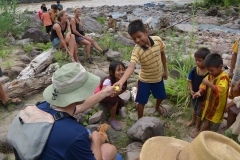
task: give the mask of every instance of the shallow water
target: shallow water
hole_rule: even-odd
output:
[[[77,6],[81,7],[82,6],[90,7],[94,7],[106,5],[112,6],[111,5],[119,6],[130,5],[143,5],[143,4],[152,2],[155,3],[161,2],[168,3],[173,3],[173,2],[181,4],[187,3],[194,2],[194,0],[156,0],[147,1],[149,0],[100,0],[68,0],[66,1],[62,1],[61,4],[62,4],[64,8],[73,8]],[[36,11],[40,9],[41,4],[44,3],[47,5],[47,8],[50,8],[50,5],[56,3],[56,1],[51,1],[49,2],[36,3],[24,4],[20,4],[18,8],[19,11],[23,11],[26,9],[30,10],[31,11],[36,10]]]

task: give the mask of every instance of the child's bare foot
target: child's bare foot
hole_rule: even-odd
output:
[[[190,135],[192,138],[198,137],[196,136],[201,132],[197,131],[199,132],[191,132]]]
[[[188,127],[192,126],[194,123],[194,121],[190,121],[184,124],[186,125],[184,126]]]
[[[200,129],[198,128],[194,128],[191,133],[194,133],[199,132]]]

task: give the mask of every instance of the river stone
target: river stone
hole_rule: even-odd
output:
[[[161,121],[154,117],[142,117],[134,124],[131,127],[127,132],[127,135],[133,140],[144,142],[148,139],[155,136],[163,136],[164,134],[163,125]]]
[[[110,106],[109,108],[108,104],[104,103],[99,103],[97,104],[93,107],[97,109],[98,108],[103,111],[105,115],[109,113],[110,111]]]
[[[101,122],[105,122],[107,118],[106,117],[103,111],[98,111],[100,112],[96,112],[93,116],[89,118],[89,124],[95,124]]]
[[[178,24],[175,26],[179,31],[188,32],[197,32],[197,31],[196,27],[190,24]]]
[[[206,16],[216,16],[218,13],[218,7],[217,7],[213,6],[215,7],[210,7],[205,13]]]
[[[141,20],[142,22],[142,18],[135,16],[131,16],[129,19],[129,21],[130,23],[136,20]]]
[[[90,130],[91,132],[96,131],[97,131],[97,130],[100,125],[101,124],[90,124],[92,125],[87,125],[85,128]]]
[[[118,142],[119,138],[128,138],[125,132],[122,132],[114,130],[112,127],[110,127],[107,132],[108,137],[111,144],[114,144],[117,140]],[[126,124],[120,121],[119,122],[121,127],[124,128],[125,125],[126,127]]]
[[[128,90],[127,90],[118,96],[122,99],[123,99],[123,100],[126,105],[129,101],[131,97],[130,91]]]
[[[25,38],[27,39],[18,40],[15,45],[22,46],[28,46],[30,44],[31,40],[30,38]]]
[[[12,69],[11,70],[17,75],[21,73],[20,72],[24,69],[22,67],[14,66],[10,68]]]
[[[126,60],[123,60],[122,62],[126,68],[130,65],[130,62]]]
[[[27,64],[31,62],[31,60],[27,55],[23,55],[20,60],[25,63],[27,63]]]
[[[122,59],[122,56],[120,52],[114,51],[110,49],[109,50],[106,54],[107,58],[107,60],[112,61],[118,61]]]
[[[94,19],[88,16],[86,16],[81,19],[83,23],[83,28],[85,31],[92,32],[96,32],[101,33],[103,29],[103,26]]]
[[[140,157],[140,152],[143,144],[140,142],[134,142],[130,144],[125,148],[128,150],[126,157],[127,160],[135,160],[135,159]]]
[[[76,118],[76,119],[78,123],[83,124],[83,123],[85,120],[85,114],[84,113],[80,113],[76,115],[73,116]]]
[[[235,24],[230,27],[232,29],[240,29],[240,24]]]
[[[24,39],[29,38],[33,40],[33,42],[38,43],[46,43],[50,42],[50,38],[46,32],[45,34],[42,30],[34,29],[36,28],[31,28],[26,31],[25,32],[22,37],[22,39]]]
[[[121,35],[115,35],[113,39],[114,42],[118,42],[125,46],[135,46],[135,44],[132,39],[129,39]]]
[[[33,49],[30,53],[31,57],[34,57],[42,53],[42,52],[35,49]]]
[[[8,79],[10,78],[6,76],[2,76],[1,78],[0,76],[0,83],[3,84],[7,83],[10,79]]]
[[[101,81],[109,75],[101,70],[95,69],[97,70],[94,70],[93,74],[100,77]]]
[[[30,22],[26,28],[26,29],[33,28],[40,30],[42,30],[43,26],[43,21],[42,21],[39,19],[37,14],[32,12],[27,12],[29,13],[23,14],[20,16],[20,21],[22,22],[26,20],[26,19]]]
[[[130,112],[129,117],[131,120],[136,121],[138,120],[138,116],[136,112],[134,111],[135,112]]]
[[[20,55],[25,54],[25,51],[21,49],[14,49],[11,54],[16,55]]]

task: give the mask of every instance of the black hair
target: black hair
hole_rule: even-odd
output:
[[[204,65],[207,67],[213,67],[217,68],[221,65],[223,65],[223,61],[221,56],[217,53],[210,53],[212,54],[208,54],[205,59],[204,61]]]
[[[116,83],[115,72],[117,67],[120,65],[124,67],[124,69],[126,69],[124,64],[120,61],[112,61],[109,66],[109,76],[103,79],[102,83],[101,83],[100,87],[102,90],[102,85],[105,79],[110,79],[112,84]],[[124,90],[127,86],[127,80],[123,85],[122,89],[123,88]]]
[[[53,7],[51,8],[57,10],[58,8],[57,4],[54,4],[50,7]]]
[[[61,3],[59,2],[61,1],[57,0],[57,3]]]
[[[146,31],[146,27],[145,26],[141,20],[134,20],[136,21],[132,21],[128,26],[128,31],[129,35],[133,35],[131,34],[135,33],[139,31],[144,32]]]
[[[42,11],[47,11],[47,8],[45,7],[41,8],[44,10]]]
[[[195,53],[194,56],[197,57],[204,59],[205,59],[206,56],[211,53],[209,49],[204,47],[201,47],[203,48],[199,48]]]

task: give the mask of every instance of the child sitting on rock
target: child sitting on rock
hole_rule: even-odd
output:
[[[202,115],[201,120],[204,120],[201,128],[199,132],[193,132],[189,135],[194,138],[201,132],[206,130],[210,130],[211,128],[212,123],[220,123],[223,121],[223,117],[225,106],[227,101],[229,85],[229,80],[228,76],[222,69],[223,65],[223,61],[221,56],[220,55],[216,53],[212,53],[205,57],[204,64],[206,66],[209,73],[203,80],[202,83],[199,88],[199,91],[194,94],[192,98],[196,98],[205,95],[205,98],[202,107]]]
[[[119,123],[116,118],[116,114],[119,113],[124,119],[126,116],[126,115],[123,109],[120,109],[124,106],[124,102],[119,96],[119,95],[126,91],[127,86],[127,82],[125,82],[123,86],[121,91],[116,93],[115,95],[104,98],[100,103],[106,103],[109,105],[110,109],[110,115],[109,122],[111,126],[114,130],[120,130],[122,129]],[[103,79],[103,80],[97,88],[94,93],[95,94],[103,89],[108,86],[111,86],[120,79],[123,75],[125,71],[125,67],[123,63],[119,61],[112,61],[109,67],[109,76]]]
[[[201,107],[203,99],[203,97],[201,97],[193,99],[192,97],[199,89],[200,84],[201,84],[203,79],[207,76],[208,72],[207,69],[204,64],[204,60],[207,55],[211,53],[210,52],[209,49],[205,48],[201,48],[197,50],[194,55],[195,59],[196,66],[192,68],[188,76],[188,85],[190,90],[191,98],[191,103],[193,107],[192,117],[191,121],[190,121],[186,123],[186,127],[188,127],[194,124],[196,120],[196,124],[194,130],[191,132],[197,132],[200,130],[201,120]]]

